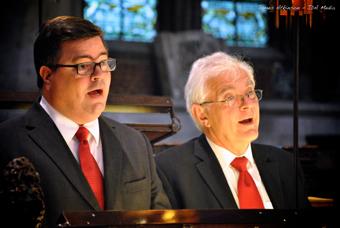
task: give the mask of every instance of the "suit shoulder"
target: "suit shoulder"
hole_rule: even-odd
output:
[[[0,135],[8,136],[12,133],[14,133],[21,130],[19,129],[23,127],[24,127],[24,117],[22,116],[17,116],[19,117],[12,118],[4,121],[0,123]],[[3,139],[3,136],[1,136],[1,139]]]
[[[109,126],[117,129],[119,131],[117,132],[122,132],[124,134],[128,134],[126,133],[132,134],[136,134],[140,135],[142,133],[137,130],[124,124],[110,118],[103,116],[101,116],[101,118],[105,124],[109,125]]]
[[[179,158],[183,159],[184,156],[190,154],[194,151],[194,146],[196,142],[199,139],[195,138],[194,138],[180,145],[177,145],[167,149],[161,151],[156,154],[156,160],[166,159],[175,158],[173,159]]]
[[[253,145],[252,143],[252,147],[255,151],[260,152],[260,151],[270,155],[273,156],[280,158],[286,157],[292,157],[292,153],[288,151],[283,149],[276,146],[263,144],[258,144],[254,143]]]
[[[263,144],[254,143],[253,142],[252,147],[258,150],[274,151],[282,151],[284,150],[276,146]]]

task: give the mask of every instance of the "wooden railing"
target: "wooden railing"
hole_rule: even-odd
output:
[[[147,227],[179,227],[183,228],[210,227],[252,227],[321,227],[335,227],[336,221],[335,214],[335,210],[331,209],[290,210],[195,210],[184,209],[180,210],[154,210],[120,211],[106,211],[96,212],[92,211],[78,212],[64,212],[60,218],[57,227]]]
[[[110,94],[108,98],[105,113],[133,113],[145,115],[150,114],[166,114],[168,119],[167,123],[161,122],[163,123],[146,123],[139,119],[140,122],[130,122],[126,124],[144,133],[153,144],[161,140],[174,134],[181,129],[181,125],[179,120],[175,115],[172,101],[170,97],[162,96],[131,95],[124,95]],[[27,109],[39,96],[39,92],[0,92],[0,105],[1,109]],[[153,119],[157,121],[157,117]]]

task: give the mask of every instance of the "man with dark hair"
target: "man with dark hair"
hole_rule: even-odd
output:
[[[42,26],[34,45],[34,55],[35,65],[38,77],[38,85],[41,90],[41,95],[24,116],[1,123],[0,128],[0,162],[0,168],[5,167],[7,163],[18,157],[24,156],[30,160],[40,175],[41,184],[46,208],[46,224],[51,227],[55,226],[56,222],[62,211],[97,210],[116,209],[120,210],[166,208],[170,206],[157,174],[152,154],[152,148],[147,138],[139,132],[102,116],[108,96],[111,79],[111,73],[116,67],[116,60],[108,56],[108,51],[103,40],[102,31],[96,26],[90,22],[81,18],[68,16],[61,16],[49,20]]]

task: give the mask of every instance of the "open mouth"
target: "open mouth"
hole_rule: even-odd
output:
[[[102,89],[98,89],[96,90],[95,90],[88,92],[88,95],[93,96],[99,96],[103,94],[103,90]]]
[[[253,122],[253,118],[249,118],[239,121],[240,124],[251,124]]]

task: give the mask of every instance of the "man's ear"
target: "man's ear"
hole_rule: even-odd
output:
[[[49,67],[45,66],[41,66],[39,72],[40,76],[44,82],[45,85],[49,85],[50,83],[50,76],[52,75],[52,71]]]
[[[210,127],[210,126],[207,114],[206,113],[204,107],[198,104],[193,104],[191,108],[191,111],[193,116],[196,120],[201,126],[206,128]]]

